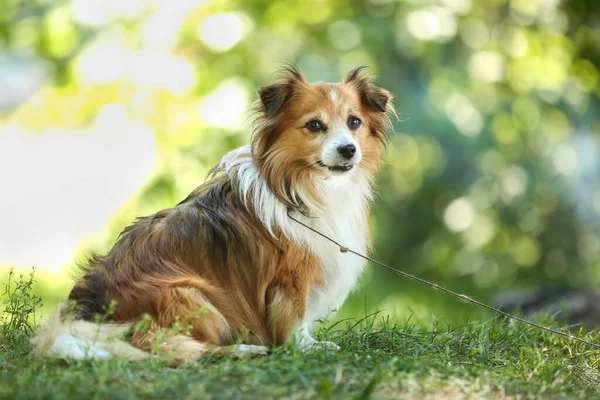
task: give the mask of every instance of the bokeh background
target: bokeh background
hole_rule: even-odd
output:
[[[212,0],[0,0],[0,267],[26,269],[37,266],[38,289],[48,307],[66,297],[71,285],[68,272],[91,251],[106,252],[120,231],[135,218],[175,204],[202,182],[208,169],[228,150],[248,142],[250,135],[247,110],[256,97],[255,87],[268,83],[285,62],[294,62],[310,80],[336,81],[355,66],[367,64],[381,85],[396,94],[395,105],[400,115],[388,151],[372,219],[375,255],[384,262],[487,301],[500,292],[544,286],[583,290],[597,288],[600,282],[600,122],[599,118],[600,2],[593,0]],[[342,311],[344,317],[382,308],[391,318],[455,321],[481,312],[372,266]]]

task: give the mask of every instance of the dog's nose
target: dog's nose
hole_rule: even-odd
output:
[[[337,149],[340,155],[341,155],[346,159],[351,159],[354,155],[356,153],[356,149],[355,145],[351,144],[348,144],[340,146]]]

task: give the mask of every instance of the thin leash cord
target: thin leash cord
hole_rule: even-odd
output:
[[[457,293],[439,285],[387,265],[370,257],[359,253],[349,248],[342,245],[333,239],[326,235],[295,218],[288,211],[288,217],[301,225],[333,243],[339,247],[340,252],[345,253],[349,252],[364,259],[404,277],[428,286],[448,294],[459,299],[473,304],[486,309],[495,313],[538,329],[564,337],[568,339],[582,343],[595,348],[600,349],[600,345],[567,333],[541,325],[513,315],[494,307],[474,299],[462,294]]]

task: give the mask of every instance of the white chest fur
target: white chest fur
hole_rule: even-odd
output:
[[[364,268],[365,262],[351,253],[341,253],[338,247],[334,244],[303,227],[305,231],[302,235],[305,243],[309,243],[310,250],[321,260],[323,270],[322,283],[311,287],[309,294],[306,313],[306,321],[309,326],[317,319],[324,317],[341,306],[355,285]],[[360,187],[348,179],[342,179],[327,185],[326,195],[328,206],[328,210],[325,214],[311,218],[303,218],[303,222],[329,236],[343,245],[361,253],[366,252],[367,243],[366,194]]]

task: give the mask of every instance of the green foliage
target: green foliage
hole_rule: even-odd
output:
[[[41,298],[33,292],[35,268],[32,269],[28,277],[21,275],[15,281],[15,273],[13,269],[9,270],[8,280],[4,286],[4,290],[1,296],[3,310],[0,316],[0,358],[10,358],[21,357],[27,354],[30,350],[29,339],[37,322],[36,312],[42,305]]]

